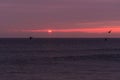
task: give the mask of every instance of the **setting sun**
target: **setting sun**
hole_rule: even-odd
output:
[[[48,33],[52,33],[53,31],[52,30],[48,30]]]

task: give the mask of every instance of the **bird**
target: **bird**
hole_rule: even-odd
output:
[[[105,38],[104,41],[107,41],[109,39]]]
[[[29,39],[32,40],[33,39],[30,35]]]
[[[108,33],[110,34],[112,31],[113,30],[109,30]]]
[[[113,31],[111,30],[109,30],[108,33],[109,34]],[[103,39],[106,41],[108,41],[108,38]]]

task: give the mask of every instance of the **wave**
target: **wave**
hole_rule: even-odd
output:
[[[28,52],[26,51],[17,52],[17,51],[13,53],[13,52],[10,53],[9,51],[9,54],[1,53],[0,56],[1,54],[0,59],[0,63],[3,64],[7,64],[22,65],[37,64],[52,64],[63,61],[82,61],[86,60],[88,61],[92,60],[97,61],[95,60],[99,61],[97,60],[102,61],[100,60],[104,61],[102,60],[107,61],[120,61],[120,49],[118,48],[105,48],[101,49],[86,49],[78,50],[80,49],[74,50],[76,49],[71,50],[73,49],[65,50],[67,49],[63,50],[44,50],[34,51],[33,49],[33,52],[28,50]]]
[[[16,65],[20,66],[31,65],[45,65],[58,64],[62,62],[67,62],[65,61],[69,62],[73,61],[71,62],[76,61],[120,61],[120,54],[96,54],[92,55],[85,55],[71,56],[66,56],[52,57],[22,57],[16,58],[18,57],[14,58],[6,59],[0,61],[2,66],[2,64],[7,65]]]
[[[58,57],[54,57],[51,59],[58,60],[74,60],[72,61],[81,60],[120,60],[120,54],[95,54],[93,55],[89,55],[75,56],[68,56]]]

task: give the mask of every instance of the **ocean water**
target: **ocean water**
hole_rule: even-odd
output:
[[[53,38],[49,38],[33,39],[31,40],[23,38],[23,39],[10,39],[5,38],[7,39],[0,39],[0,80],[120,80],[120,39],[109,39],[106,41],[102,38],[85,38],[80,39],[74,38],[75,39],[70,38],[64,39],[66,38],[59,38],[57,39]]]

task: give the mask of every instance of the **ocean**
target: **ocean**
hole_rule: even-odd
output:
[[[104,38],[38,38],[34,38],[30,40],[26,38],[1,38],[0,41],[0,80],[120,80],[120,39],[115,38],[111,38],[107,40],[104,40]]]

